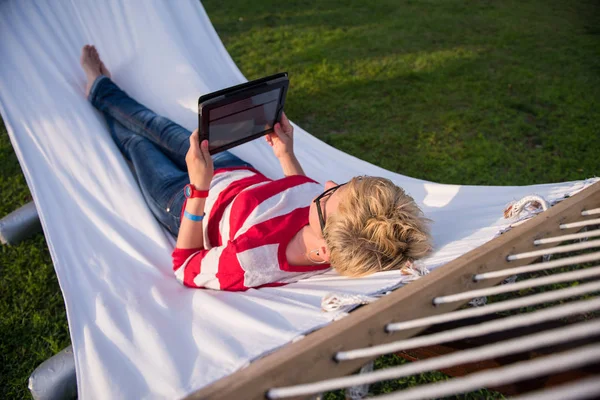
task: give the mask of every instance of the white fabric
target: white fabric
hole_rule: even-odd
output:
[[[104,120],[84,98],[85,76],[78,63],[83,44],[95,44],[118,85],[143,104],[193,130],[197,123],[197,96],[245,81],[224,48],[198,1],[119,0],[35,1],[9,0],[0,2],[0,110],[38,209],[65,301],[75,357],[80,398],[176,398],[208,384],[244,366],[250,361],[334,320],[339,314],[320,311],[321,297],[332,292],[371,295],[397,285],[404,277],[396,271],[354,280],[340,278],[332,272],[284,287],[230,293],[181,287],[173,275],[170,255],[174,241],[153,218],[125,161],[111,139]],[[478,187],[434,184],[393,173],[336,150],[296,127],[296,152],[308,176],[324,183],[328,178],[341,183],[358,174],[386,176],[405,188],[435,222],[433,231],[437,252],[425,262],[430,269],[441,265],[495,237],[507,224],[502,215],[505,204],[534,192],[551,201],[585,186],[584,182],[518,187]],[[263,139],[238,147],[233,151],[270,177],[283,176],[276,159]]]

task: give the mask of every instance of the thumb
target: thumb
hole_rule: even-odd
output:
[[[199,152],[200,148],[199,143],[199,135],[197,130],[194,130],[190,136],[190,151],[195,154]]]
[[[281,122],[286,128],[291,125],[288,118],[287,117],[285,113],[286,112],[282,112],[281,118]]]
[[[283,133],[282,127],[280,123],[276,123],[274,127],[274,130],[277,135],[277,136],[281,137]]]

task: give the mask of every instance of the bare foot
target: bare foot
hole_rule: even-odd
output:
[[[88,95],[94,82],[100,75],[104,75],[110,78],[111,74],[110,73],[100,58],[98,53],[95,47],[91,45],[86,45],[82,48],[82,52],[80,60],[82,66],[85,72],[87,79],[86,92],[86,96]]]

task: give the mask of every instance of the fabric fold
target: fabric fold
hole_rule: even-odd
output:
[[[197,123],[196,107],[198,96],[245,81],[220,41],[201,4],[195,0],[168,2],[156,0],[72,1],[30,1],[8,0],[0,2],[0,110],[38,210],[65,301],[76,365],[80,399],[178,398],[222,378],[257,358],[340,317],[344,311],[322,312],[321,299],[330,292],[369,297],[397,286],[408,278],[400,272],[386,272],[360,279],[347,279],[330,272],[286,286],[232,293],[184,288],[172,276],[170,256],[175,240],[155,222],[126,163],[111,138],[102,116],[88,103],[84,95],[85,77],[78,61],[83,44],[95,44],[116,81],[129,94],[152,109],[193,131]],[[585,187],[585,181],[518,187],[483,187],[435,184],[390,172],[332,148],[296,126],[296,153],[308,176],[322,183],[329,179],[343,182],[356,175],[385,176],[406,189],[434,222],[432,229],[436,252],[423,263],[431,270],[492,239],[509,225],[502,215],[505,205],[535,192],[551,202]],[[275,157],[265,141],[250,141],[232,151],[272,179],[284,176]]]

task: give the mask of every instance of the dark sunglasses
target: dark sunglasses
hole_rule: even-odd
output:
[[[324,235],[325,221],[322,210],[321,205],[321,200],[330,196],[338,189],[347,183],[343,183],[343,184],[338,185],[331,188],[325,191],[314,200],[316,204],[317,211],[322,232],[323,232]]]

